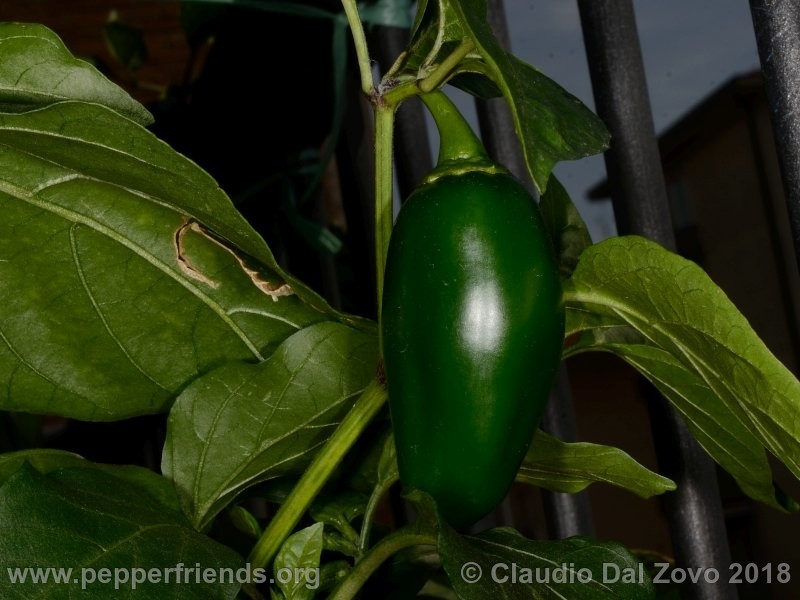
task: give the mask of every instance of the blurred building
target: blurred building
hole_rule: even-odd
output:
[[[679,253],[699,264],[733,301],[773,353],[796,375],[800,372],[800,282],[767,102],[760,72],[735,77],[705,99],[658,138]],[[757,564],[759,568],[791,561],[796,557],[795,541],[800,533],[797,517],[786,515],[748,499],[727,474],[718,469],[726,523],[734,562]],[[609,410],[638,412],[638,423],[627,423],[628,432],[619,426],[612,429],[613,440],[582,415],[593,410],[600,388],[587,382],[607,379],[619,388],[634,372],[619,361],[609,360],[604,375],[590,361],[594,356],[570,365],[581,435],[590,438],[605,435],[607,443],[615,443],[640,459],[652,454],[648,419],[640,393],[634,388],[608,398]],[[763,578],[759,584],[738,586],[741,598],[797,599],[798,583],[767,585]],[[596,521],[612,517],[636,501],[625,497],[611,498],[607,490],[591,491]],[[795,499],[800,493],[798,482],[783,466],[773,461],[776,482]],[[654,524],[652,548],[668,540],[661,511],[655,511],[648,521]],[[609,187],[605,181],[590,191],[590,199],[597,201],[609,198]],[[628,536],[640,535],[633,526]],[[615,526],[625,529],[625,518]]]
[[[800,370],[800,283],[767,104],[760,73],[754,73],[735,78],[721,87],[661,135],[659,142],[679,253],[701,265],[741,311],[774,354],[796,375]],[[608,186],[602,184],[590,191],[590,197],[597,199],[608,197]]]

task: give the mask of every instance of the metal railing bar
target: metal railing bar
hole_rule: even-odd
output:
[[[800,267],[800,4],[795,0],[749,0],[771,117],[788,208],[797,263]]]
[[[635,233],[647,237],[672,250],[676,247],[662,166],[657,144],[632,4],[629,0],[601,0],[597,2],[578,0],[587,54],[598,113],[605,122],[612,134],[612,146],[605,156],[615,216],[620,233]]]
[[[576,535],[594,536],[595,532],[589,497],[586,491],[573,494],[543,491],[542,498],[550,537],[554,539],[562,539]],[[566,369],[563,365],[559,371],[553,396],[547,406],[542,423],[543,429],[558,439],[568,442],[579,441],[570,386]]]
[[[612,145],[605,155],[618,229],[621,234],[641,234],[671,249],[676,248],[663,173],[654,129],[632,0],[578,0],[582,26],[597,110],[611,131]],[[652,388],[651,423],[661,472],[677,481],[678,491],[666,494],[664,500],[677,564],[686,567],[716,568],[720,573],[728,571],[731,561],[714,464],[689,433],[679,415]],[[702,600],[732,600],[738,598],[734,585],[703,582],[685,586],[683,598]]]
[[[521,145],[516,135],[511,113],[507,104],[503,98],[494,98],[487,100],[476,99],[476,106],[482,140],[492,158],[505,166],[532,191],[532,182],[527,170],[522,151]],[[506,50],[510,50],[510,38],[506,20],[503,0],[488,0],[487,13],[488,22],[500,45]]]

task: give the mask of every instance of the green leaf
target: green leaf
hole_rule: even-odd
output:
[[[396,457],[396,449],[393,435],[389,434],[386,438],[375,470],[375,481],[373,489],[369,499],[365,518],[370,518],[375,510],[380,499],[389,489],[395,483],[399,480],[399,475]]]
[[[458,598],[464,600],[495,598],[527,600],[533,598],[545,600],[582,599],[636,600],[653,598],[655,593],[651,580],[645,569],[629,551],[618,543],[596,541],[579,536],[555,541],[530,541],[511,528],[490,529],[474,536],[461,536],[438,516],[438,510],[432,498],[418,489],[406,496],[418,512],[418,521],[392,535],[396,536],[413,532],[437,536],[440,560]]]
[[[47,29],[2,27],[0,41],[13,58],[0,66],[0,111],[27,105],[38,110],[0,113],[0,279],[0,409],[61,415],[90,420],[109,420],[165,410],[188,381],[229,360],[260,360],[289,335],[320,319],[335,318],[365,330],[374,330],[374,323],[333,311],[319,296],[281,270],[266,245],[207,174],[119,112],[112,94],[78,94],[95,89],[104,79],[70,56]],[[61,96],[45,93],[58,80],[66,91]],[[72,96],[96,102],[60,101]],[[28,50],[37,61],[28,62]]]
[[[396,457],[396,448],[393,435],[389,435],[386,440],[377,465],[377,474],[376,487],[382,487],[386,489],[399,479],[399,475]]]
[[[0,454],[0,485],[9,478],[27,462],[39,472],[45,475],[60,469],[76,467],[95,470],[110,476],[116,477],[136,486],[142,491],[148,493],[161,504],[178,513],[181,509],[174,487],[169,480],[145,468],[131,465],[115,465],[96,463],[91,462],[74,453],[53,449],[38,448],[8,453]]]
[[[344,536],[338,531],[335,530],[331,531],[326,531],[324,535],[323,547],[326,552],[331,552],[354,558],[358,557],[359,553],[357,544],[353,541],[352,536]]]
[[[483,74],[485,71],[485,65],[481,62],[471,59],[467,59],[459,66],[457,74],[448,80],[449,84],[475,97],[485,100],[502,96],[502,92],[490,78]]]
[[[185,509],[196,527],[203,528],[235,495],[252,484],[302,469],[313,457],[314,452],[322,445],[374,374],[377,364],[376,338],[332,321],[309,327],[291,336],[265,361],[259,364],[229,363],[195,381],[180,395],[171,412],[162,464],[163,473],[174,480],[182,495]]]
[[[591,443],[566,443],[538,430],[517,476],[517,480],[558,492],[573,493],[579,492],[595,482],[602,482],[624,488],[644,498],[676,489],[674,482],[645,468],[620,449]]]
[[[308,514],[316,521],[329,525],[335,529],[350,541],[354,542],[358,540],[358,535],[350,524],[354,519],[364,514],[368,498],[365,494],[346,490],[332,495],[321,495],[313,502]]]
[[[385,439],[377,462],[374,466],[373,485],[368,501],[365,508],[362,529],[359,539],[359,551],[364,552],[370,542],[372,523],[381,498],[399,479],[399,475],[396,457],[396,449],[393,434],[388,434]]]
[[[405,78],[420,78],[429,74],[462,40],[464,36],[464,32],[456,14],[446,0],[438,0],[428,3],[421,3],[418,8],[417,21],[412,39],[409,44],[404,56],[401,56],[402,66],[395,75]]]
[[[15,473],[27,462],[40,472],[46,474],[57,469],[78,466],[87,466],[87,461],[77,454],[55,449],[32,449],[0,454],[0,486]]]
[[[236,529],[244,534],[251,539],[256,540],[263,534],[262,529],[255,516],[242,506],[237,505],[231,508],[228,515],[232,523]]]
[[[428,0],[418,0],[416,11],[410,33],[412,39],[416,37],[420,28],[428,14]]]
[[[371,494],[376,484],[378,465],[384,451],[387,437],[391,435],[391,426],[389,413],[387,409],[376,418],[376,424],[380,430],[373,439],[365,439],[361,445],[355,463],[346,476],[346,485],[351,489],[367,494]]]
[[[475,536],[461,536],[443,523],[439,537],[439,550],[442,562],[456,593],[461,600],[484,600],[488,598],[560,600],[595,600],[599,599],[620,600],[651,599],[656,594],[653,585],[644,569],[624,547],[616,543],[600,542],[578,537],[555,541],[535,541],[527,539],[514,530],[503,528],[490,530]]]
[[[416,514],[416,520],[412,523],[401,530],[396,531],[392,535],[408,532],[431,535],[438,534],[440,528],[444,521],[439,515],[438,508],[435,501],[429,494],[418,489],[414,489],[404,495],[404,498],[410,502],[414,507]]]
[[[786,464],[795,476],[800,477],[800,383],[765,346],[735,306],[699,267],[652,242],[632,236],[607,240],[585,251],[571,279],[564,283],[568,334],[583,332],[581,341],[567,354],[590,349],[606,350],[618,354],[648,377],[684,417],[689,428],[708,453],[737,480],[745,493],[770,505],[794,509],[792,501],[777,498],[764,448]]]
[[[269,349],[302,328],[326,316],[300,300],[283,278],[218,237],[221,229],[246,245],[255,234],[208,175],[136,124],[101,106],[65,101],[33,113],[0,115],[0,208],[4,216],[0,226],[0,320],[0,408],[62,415],[91,420],[115,419],[166,410],[179,389],[196,376],[225,361],[238,359],[261,360]]]
[[[123,90],[108,80],[93,67],[84,61],[74,58],[54,32],[41,25],[14,23],[0,23],[0,54],[4,58],[0,64],[0,112],[20,112],[38,109],[48,105],[66,100],[78,100],[101,104],[142,125],[153,123],[153,117],[144,107],[134,100]]]
[[[584,332],[575,351],[596,349],[613,353],[630,364],[651,381],[672,404],[683,417],[693,435],[715,461],[733,476],[742,490],[750,497],[781,510],[795,511],[799,508],[792,499],[776,488],[772,480],[771,468],[763,445],[736,413],[699,377],[690,371],[676,358],[664,350],[648,345],[622,327]]]
[[[323,523],[316,523],[295,533],[287,538],[276,556],[273,566],[275,579],[286,600],[313,600],[319,585],[319,571],[323,538]]]
[[[232,573],[243,566],[243,560],[231,550],[192,530],[182,515],[157,501],[137,486],[93,468],[67,468],[44,475],[26,463],[0,487],[0,556],[4,557],[4,568],[61,568],[73,570],[63,583],[10,582],[8,577],[0,577],[0,595],[5,598],[23,598],[44,597],[55,600],[72,598],[101,599],[112,597],[234,599],[240,585],[234,580],[224,583],[195,583],[194,575],[184,574],[182,583],[176,582],[176,571],[167,582],[166,569],[181,564],[192,567],[199,563],[203,569],[230,569]],[[140,582],[133,590],[131,569],[137,569],[137,579],[153,569],[162,576],[161,582]],[[101,584],[101,568],[110,576],[129,574],[131,579],[114,587],[114,580]],[[92,574],[98,577],[91,585],[85,583]]]
[[[533,180],[540,192],[544,192],[553,166],[558,161],[576,159],[601,152],[607,146],[609,135],[601,120],[576,98],[538,70],[503,50],[493,35],[486,18],[486,0],[447,0],[457,15],[465,33],[474,41],[486,65],[485,72],[497,85],[511,108],[527,165]]]
[[[585,224],[566,191],[554,175],[551,175],[546,193],[542,195],[539,207],[546,227],[553,241],[558,262],[559,272],[563,280],[571,275],[578,263],[579,257],[585,249],[592,245],[591,237]]]
[[[651,578],[659,577],[660,583],[656,584],[656,592],[655,600],[682,600],[683,596],[683,587],[679,582],[684,574],[677,571],[674,559],[654,551],[642,550],[633,551],[637,557],[644,565]],[[666,573],[664,571],[665,565],[668,565]]]

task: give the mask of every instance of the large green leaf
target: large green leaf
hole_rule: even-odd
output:
[[[725,401],[715,394],[699,376],[686,368],[679,360],[666,351],[648,344],[644,339],[621,326],[585,331],[576,345],[569,350],[570,354],[591,350],[607,351],[619,356],[648,378],[672,404],[683,417],[693,435],[715,461],[733,476],[742,490],[750,497],[782,510],[797,510],[795,502],[774,486],[769,462],[762,443],[735,411]]]
[[[318,296],[279,268],[265,243],[236,210],[211,177],[123,114],[138,105],[88,66],[72,58],[53,34],[40,27],[12,26],[0,29],[4,60],[0,72],[0,150],[0,312],[0,409],[59,414],[83,419],[106,420],[165,410],[178,391],[196,376],[229,360],[260,360],[289,335],[314,322],[335,318],[369,330],[375,324],[335,312]]]
[[[795,475],[800,478],[800,383],[770,352],[734,305],[698,266],[647,240],[632,236],[607,240],[585,251],[571,279],[566,282],[567,334],[581,333],[581,339],[567,354],[594,349],[614,352],[638,369],[658,387],[684,417],[690,430],[710,455],[738,481],[745,494],[774,506],[795,509],[793,501],[776,496],[765,448],[786,464]]]
[[[10,599],[46,598],[55,600],[79,597],[89,599],[121,598],[232,599],[236,596],[239,586],[235,579],[210,584],[184,573],[179,583],[175,572],[167,579],[166,570],[180,564],[193,567],[199,563],[202,569],[211,569],[221,579],[220,569],[229,569],[233,573],[243,566],[243,560],[229,549],[192,530],[182,514],[159,502],[148,492],[108,473],[92,468],[67,468],[43,475],[26,463],[0,487],[0,554],[5,572],[0,580],[0,596]],[[136,580],[152,569],[161,575],[161,581],[132,584],[134,576],[132,569],[136,569]],[[27,568],[41,569],[40,575],[49,577],[47,582],[33,583],[31,572],[19,571]],[[13,569],[17,575],[27,574],[27,581],[13,583],[5,569]],[[56,569],[73,569],[59,573],[64,577],[63,583],[56,583]],[[102,569],[111,578],[102,583]],[[126,573],[129,581],[115,583],[114,578],[123,579]]]
[[[460,536],[447,526],[442,526],[439,536],[439,550],[444,567],[459,598],[463,600],[507,599],[512,600],[526,600],[533,598],[544,600],[595,600],[600,599],[617,600],[652,599],[655,594],[652,582],[641,564],[622,546],[616,543],[600,542],[578,537],[555,541],[540,541],[528,540],[514,530],[505,528],[489,530],[476,536]]]
[[[139,126],[98,105],[66,101],[28,114],[0,114],[0,208],[4,217],[0,226],[0,298],[0,406],[5,409],[61,414],[86,419],[112,419],[163,410],[186,382],[215,365],[231,359],[262,359],[264,350],[325,315],[301,301],[281,278],[227,245],[197,222],[212,223],[217,232],[230,222],[234,230],[250,231],[210,177]]]
[[[0,486],[27,462],[40,472],[45,474],[58,469],[75,466],[85,466],[88,462],[77,454],[55,449],[32,449],[0,454]]]
[[[266,360],[259,364],[229,363],[193,382],[179,397],[171,411],[162,465],[163,472],[174,480],[182,495],[186,511],[196,528],[202,528],[237,494],[249,485],[301,469],[313,456],[313,451],[323,444],[364,387],[374,375],[377,363],[376,338],[332,321],[309,327],[291,336]]]
[[[584,489],[594,482],[602,482],[624,488],[644,498],[674,490],[676,486],[672,481],[645,468],[623,451],[617,448],[589,443],[566,443],[538,430],[517,476],[517,480],[558,492],[575,493]]]
[[[136,486],[143,492],[147,492],[163,505],[178,513],[181,509],[174,487],[169,480],[145,468],[131,465],[113,465],[97,463],[93,463],[76,454],[57,449],[37,448],[32,449],[0,454],[0,484],[2,484],[26,463],[35,468],[39,473],[46,474],[62,469],[75,467],[90,468],[121,479]]]
[[[89,64],[72,56],[58,37],[43,25],[0,22],[0,112],[21,112],[34,109],[65,100],[79,100],[102,104],[143,125],[151,124],[153,119],[149,112],[120,88],[109,81]]]
[[[484,73],[499,87],[511,109],[516,129],[531,176],[538,189],[544,192],[553,165],[562,160],[573,160],[600,152],[606,147],[609,137],[605,127],[598,117],[576,98],[538,70],[503,50],[494,36],[486,19],[486,0],[446,0],[457,15],[466,35],[473,40],[485,63]],[[478,66],[470,62],[469,70],[476,71]]]
[[[436,540],[441,563],[458,598],[462,600],[481,600],[490,599],[527,600],[531,598],[546,600],[592,600],[606,598],[610,600],[648,600],[655,597],[655,590],[645,567],[623,545],[612,542],[601,542],[582,537],[551,541],[529,540],[513,529],[504,527],[484,531],[477,535],[460,535],[439,517],[435,502],[430,496],[417,489],[405,497],[413,504],[418,516],[414,523],[392,534],[395,538],[412,534]]]

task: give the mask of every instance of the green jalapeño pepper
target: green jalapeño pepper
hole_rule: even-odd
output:
[[[447,101],[428,99],[443,138],[438,168],[411,196],[401,209],[390,240],[382,302],[381,326],[383,351],[400,477],[405,487],[422,489],[434,498],[443,517],[455,527],[466,527],[492,510],[508,492],[531,441],[548,398],[561,355],[564,327],[561,287],[551,245],[535,202],[523,186],[503,169],[490,163],[475,136]],[[460,134],[453,142],[453,120],[461,121]]]

